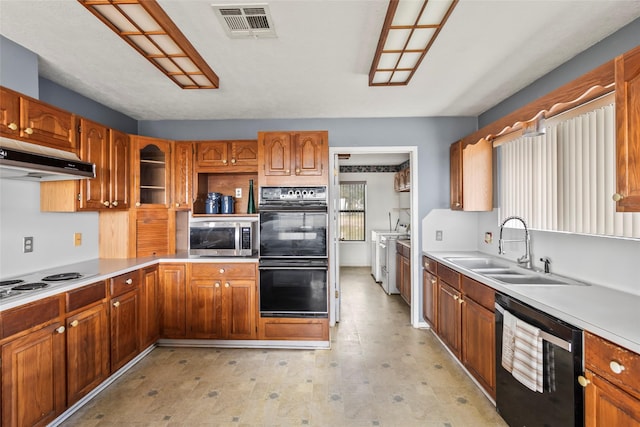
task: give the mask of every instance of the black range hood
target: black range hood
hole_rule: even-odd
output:
[[[0,178],[7,179],[34,181],[50,181],[73,180],[95,178],[95,164],[82,161],[73,153],[44,147],[29,143],[4,138],[0,138]]]

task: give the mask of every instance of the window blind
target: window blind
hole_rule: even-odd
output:
[[[615,193],[615,107],[610,103],[565,119],[547,121],[546,134],[532,138],[518,137],[500,145],[500,171],[499,175],[500,195],[500,219],[513,215],[524,217],[531,228],[536,229],[633,238],[640,238],[640,213],[617,212],[611,196]]]

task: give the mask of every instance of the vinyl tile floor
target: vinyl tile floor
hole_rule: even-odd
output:
[[[469,378],[429,330],[414,329],[410,324],[408,305],[397,295],[388,296],[372,279],[369,268],[342,267],[341,272],[342,301],[340,322],[331,329],[331,350],[297,350],[158,347],[64,422],[63,426],[327,426],[459,427],[506,426],[492,404]]]

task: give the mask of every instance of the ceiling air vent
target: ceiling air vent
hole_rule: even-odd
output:
[[[249,4],[245,5],[212,5],[215,12],[222,25],[229,37],[234,38],[272,38],[276,36],[272,18],[267,4]]]

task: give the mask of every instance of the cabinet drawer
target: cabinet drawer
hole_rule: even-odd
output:
[[[467,297],[470,298],[485,308],[493,312],[494,311],[495,297],[495,291],[491,288],[474,280],[462,275],[461,282],[462,293]]]
[[[256,263],[221,263],[209,264],[193,263],[191,269],[191,276],[199,278],[234,278],[239,277],[248,278],[252,278],[256,277]]]
[[[111,288],[110,291],[112,297],[118,296],[130,291],[138,288],[139,282],[139,270],[134,271],[117,276],[110,279]]]
[[[434,275],[437,275],[437,262],[429,257],[423,256],[423,268],[430,273]]]
[[[105,282],[101,281],[78,289],[71,290],[66,293],[66,312],[70,312],[98,301],[106,297],[106,289]]]
[[[456,289],[460,290],[460,274],[454,270],[441,264],[437,264],[437,274],[439,278],[443,280]]]
[[[630,351],[597,336],[585,332],[585,361],[586,367],[638,398],[640,398],[640,355]],[[615,364],[621,365],[622,369],[619,373],[614,372]]]
[[[1,313],[1,338],[5,338],[40,325],[44,325],[61,315],[61,303],[60,298],[56,296],[30,303],[24,305]]]

